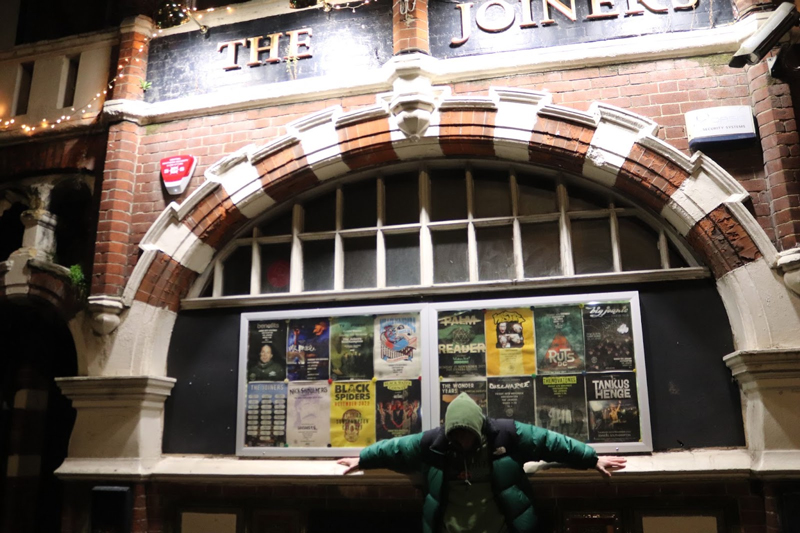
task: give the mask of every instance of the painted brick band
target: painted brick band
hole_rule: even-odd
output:
[[[581,173],[589,146],[595,130],[583,125],[575,124],[549,117],[540,116],[533,129],[528,148],[530,162],[547,167],[560,169],[577,174]]]
[[[464,156],[495,157],[494,142],[494,127],[497,111],[484,109],[455,109],[441,111],[439,121],[439,143],[445,156]]]
[[[694,226],[687,236],[687,242],[693,249],[701,254],[717,279],[729,272],[761,258],[761,254],[750,236],[725,205],[720,205]]]
[[[140,284],[136,293],[135,300],[157,307],[166,307],[175,313],[179,310],[181,298],[186,294],[196,278],[197,274],[162,252],[158,251]]]
[[[614,188],[656,212],[660,213],[671,197],[688,177],[688,173],[662,156],[646,148],[635,142],[619,173]]]
[[[388,116],[379,119],[347,124],[337,129],[342,160],[352,170],[365,168],[400,160],[392,145],[389,121]]]
[[[213,192],[204,198],[197,204],[192,212],[188,214],[183,223],[189,227],[191,231],[207,245],[218,250],[224,244],[226,236],[237,232],[248,220],[236,206],[223,188],[216,188]]]

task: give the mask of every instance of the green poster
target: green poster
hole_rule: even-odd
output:
[[[356,316],[354,317],[335,317],[331,319],[331,376],[333,380],[354,379],[371,379],[373,375],[373,344],[374,318],[370,316]]]
[[[568,306],[557,306],[535,307],[534,316],[537,362],[538,374],[571,373],[585,369],[583,322],[580,305],[570,305]]]

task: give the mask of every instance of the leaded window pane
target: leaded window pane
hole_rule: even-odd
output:
[[[609,219],[571,220],[572,234],[572,249],[575,273],[579,274],[600,273],[613,271],[612,248]]]
[[[223,278],[222,291],[224,296],[250,293],[250,288],[252,253],[251,245],[244,245],[236,248],[228,257],[225,262]]]
[[[548,277],[561,275],[562,271],[560,255],[560,238],[558,221],[549,223],[531,224],[521,224],[521,232],[524,274],[526,278]]]
[[[420,219],[419,210],[418,177],[415,172],[387,177],[384,181],[385,212],[384,225],[392,225],[418,223]]]
[[[448,283],[469,281],[469,275],[467,249],[467,230],[437,231],[432,232],[434,263],[434,283]]]
[[[622,270],[626,271],[659,269],[661,265],[661,259],[658,247],[658,235],[655,231],[638,219],[631,217],[624,217],[619,219],[619,229],[621,262]]]
[[[411,234],[385,235],[386,261],[386,283],[387,287],[418,285],[420,281],[420,246],[418,233],[409,233]]]
[[[430,217],[431,221],[458,220],[463,220],[467,218],[467,201],[465,171],[461,169],[447,169],[431,171],[431,210]]]
[[[334,240],[319,240],[317,241],[307,241],[303,243],[304,276],[304,291],[330,290],[334,288]]]
[[[291,243],[261,245],[260,249],[261,261],[261,284],[260,291],[262,294],[281,293],[289,292],[290,273],[290,263]]]
[[[512,216],[512,210],[509,179],[507,171],[484,171],[475,170],[473,179],[474,189],[473,201],[474,207],[473,216],[477,218],[502,217]]]
[[[492,280],[513,279],[515,275],[515,270],[513,250],[513,229],[511,225],[494,227],[476,228],[476,236],[478,252],[479,280]]]

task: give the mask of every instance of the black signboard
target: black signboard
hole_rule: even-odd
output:
[[[371,2],[354,11],[344,9],[327,12],[317,9],[289,13],[272,17],[210,28],[206,35],[194,31],[155,38],[150,44],[147,79],[152,85],[145,95],[146,102],[157,102],[187,96],[256,85],[337,74],[352,74],[378,68],[392,57],[392,25],[391,2]]]
[[[432,0],[429,5],[431,54],[435,57],[445,58],[585,43],[643,35],[713,28],[733,22],[732,3],[726,0],[623,0],[524,0],[480,0],[473,2],[452,2],[441,0]]]

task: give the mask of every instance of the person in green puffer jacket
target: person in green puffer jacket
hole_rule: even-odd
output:
[[[509,419],[492,419],[484,417],[481,409],[466,393],[462,393],[447,408],[444,426],[417,434],[380,441],[363,449],[358,457],[340,459],[338,463],[347,466],[345,474],[357,469],[385,468],[404,473],[421,472],[425,483],[423,510],[423,533],[533,533],[537,523],[528,479],[523,469],[524,463],[532,461],[560,462],[574,468],[594,468],[608,477],[611,471],[625,468],[626,458],[606,456],[599,458],[591,447],[561,434]]]

